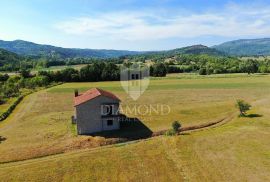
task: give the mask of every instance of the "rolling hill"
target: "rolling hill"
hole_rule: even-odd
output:
[[[174,56],[177,55],[201,55],[203,54],[211,56],[226,56],[226,53],[224,53],[213,48],[210,48],[206,46],[202,45],[192,45],[194,46],[189,46],[175,49],[163,51],[153,51],[145,52],[144,54],[140,54],[139,56],[145,57],[145,56],[149,58],[150,59],[157,56],[168,57]],[[131,55],[131,57],[137,57],[138,55]]]
[[[270,55],[270,38],[265,38],[261,39],[244,39],[227,42],[211,47],[226,53],[230,55],[241,56],[253,56],[262,55],[266,56]]]
[[[43,45],[21,40],[10,41],[6,41],[0,40],[0,48],[16,53],[20,55],[29,56],[38,56],[36,57],[42,56],[49,57],[70,58],[80,57],[87,58],[93,57],[98,58],[110,58],[122,56],[127,55],[133,55],[138,54],[140,53],[135,51],[115,50],[107,50],[103,49],[99,50],[95,49],[85,49],[69,48],[65,48],[48,45]]]
[[[206,46],[202,45],[195,45],[191,46],[175,49],[169,51],[165,51],[169,54],[196,54],[194,55],[203,54],[219,56],[225,55],[226,54],[221,51],[219,51],[213,48],[210,48]]]
[[[15,53],[5,50],[0,48],[0,66],[1,66],[6,63],[13,63],[19,61],[23,59],[24,58],[20,56]]]

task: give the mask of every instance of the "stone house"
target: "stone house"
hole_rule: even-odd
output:
[[[76,122],[77,126],[77,130],[78,134],[89,134],[104,131],[111,130],[115,130],[120,128],[120,120],[119,107],[120,99],[113,94],[107,91],[98,88],[94,88],[89,90],[82,94],[79,94],[78,91],[75,91],[74,103],[75,111],[74,121]]]

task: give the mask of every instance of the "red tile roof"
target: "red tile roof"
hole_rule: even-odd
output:
[[[74,97],[74,106],[77,106],[83,103],[93,99],[99,96],[103,96],[107,97],[120,101],[120,99],[118,97],[111,93],[107,91],[97,88],[92,88],[94,89],[91,89],[82,94],[81,94],[76,97]]]

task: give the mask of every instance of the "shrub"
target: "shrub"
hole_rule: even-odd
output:
[[[151,69],[150,75],[156,77],[166,77],[167,72],[167,68],[166,68],[165,64],[161,63],[156,63],[158,64],[154,64]]]
[[[9,76],[8,74],[0,74],[0,81],[2,81],[3,82],[8,80]]]
[[[245,116],[247,111],[250,110],[251,105],[247,103],[243,100],[237,100],[236,106],[239,110],[240,114],[240,116]]]
[[[31,75],[30,70],[25,69],[21,69],[23,70],[20,70],[20,73],[23,78],[27,78],[31,77]]]
[[[172,128],[175,133],[177,133],[181,127],[181,125],[178,121],[174,121],[172,124]]]
[[[206,69],[207,68],[200,68],[199,73],[201,75],[206,75],[207,74]]]

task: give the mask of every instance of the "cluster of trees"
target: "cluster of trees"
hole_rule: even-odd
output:
[[[41,71],[37,74],[41,76],[46,76],[49,80],[51,82],[80,82],[78,81],[84,82],[111,81],[120,80],[120,71],[119,67],[115,64],[110,62],[107,63],[103,62],[95,62],[95,63],[87,65],[78,70],[72,68],[68,68],[61,70],[53,72],[54,71]]]
[[[120,80],[120,67],[116,64],[112,62],[95,62],[92,64],[90,64],[83,67],[79,70],[78,70],[71,68],[67,68],[62,70],[56,71],[39,71],[38,74],[40,76],[44,76],[48,78],[49,82],[88,82],[109,81],[115,81]],[[165,64],[161,63],[153,64],[150,68],[150,75],[153,76],[159,77],[166,76],[167,72],[167,69]]]
[[[164,52],[163,54],[159,53],[155,53],[142,55],[138,55],[126,57],[129,61],[134,62],[138,61],[143,63],[149,60],[155,63],[164,63],[166,67],[167,73],[183,73],[196,72],[200,74],[205,75],[225,73],[270,73],[270,60],[266,58],[264,59],[255,59],[257,58],[249,59],[243,59],[235,57],[213,54],[187,54],[169,53]]]
[[[24,88],[29,89],[33,89],[37,87],[40,87],[47,86],[50,84],[49,80],[46,76],[38,75],[31,76],[25,77],[26,76],[21,74],[20,76],[16,76],[10,77],[4,81],[1,81],[0,90],[0,98],[1,100],[12,97],[16,97],[20,95],[20,90]],[[3,75],[0,76],[1,78]]]
[[[222,57],[218,56],[200,55],[179,55],[172,57],[165,59],[171,59],[168,61],[159,61],[155,63],[164,63],[166,68],[167,73],[183,73],[196,72],[202,75],[218,74],[225,73],[270,73],[270,60],[266,59],[262,60],[252,59],[241,59],[233,57]]]

